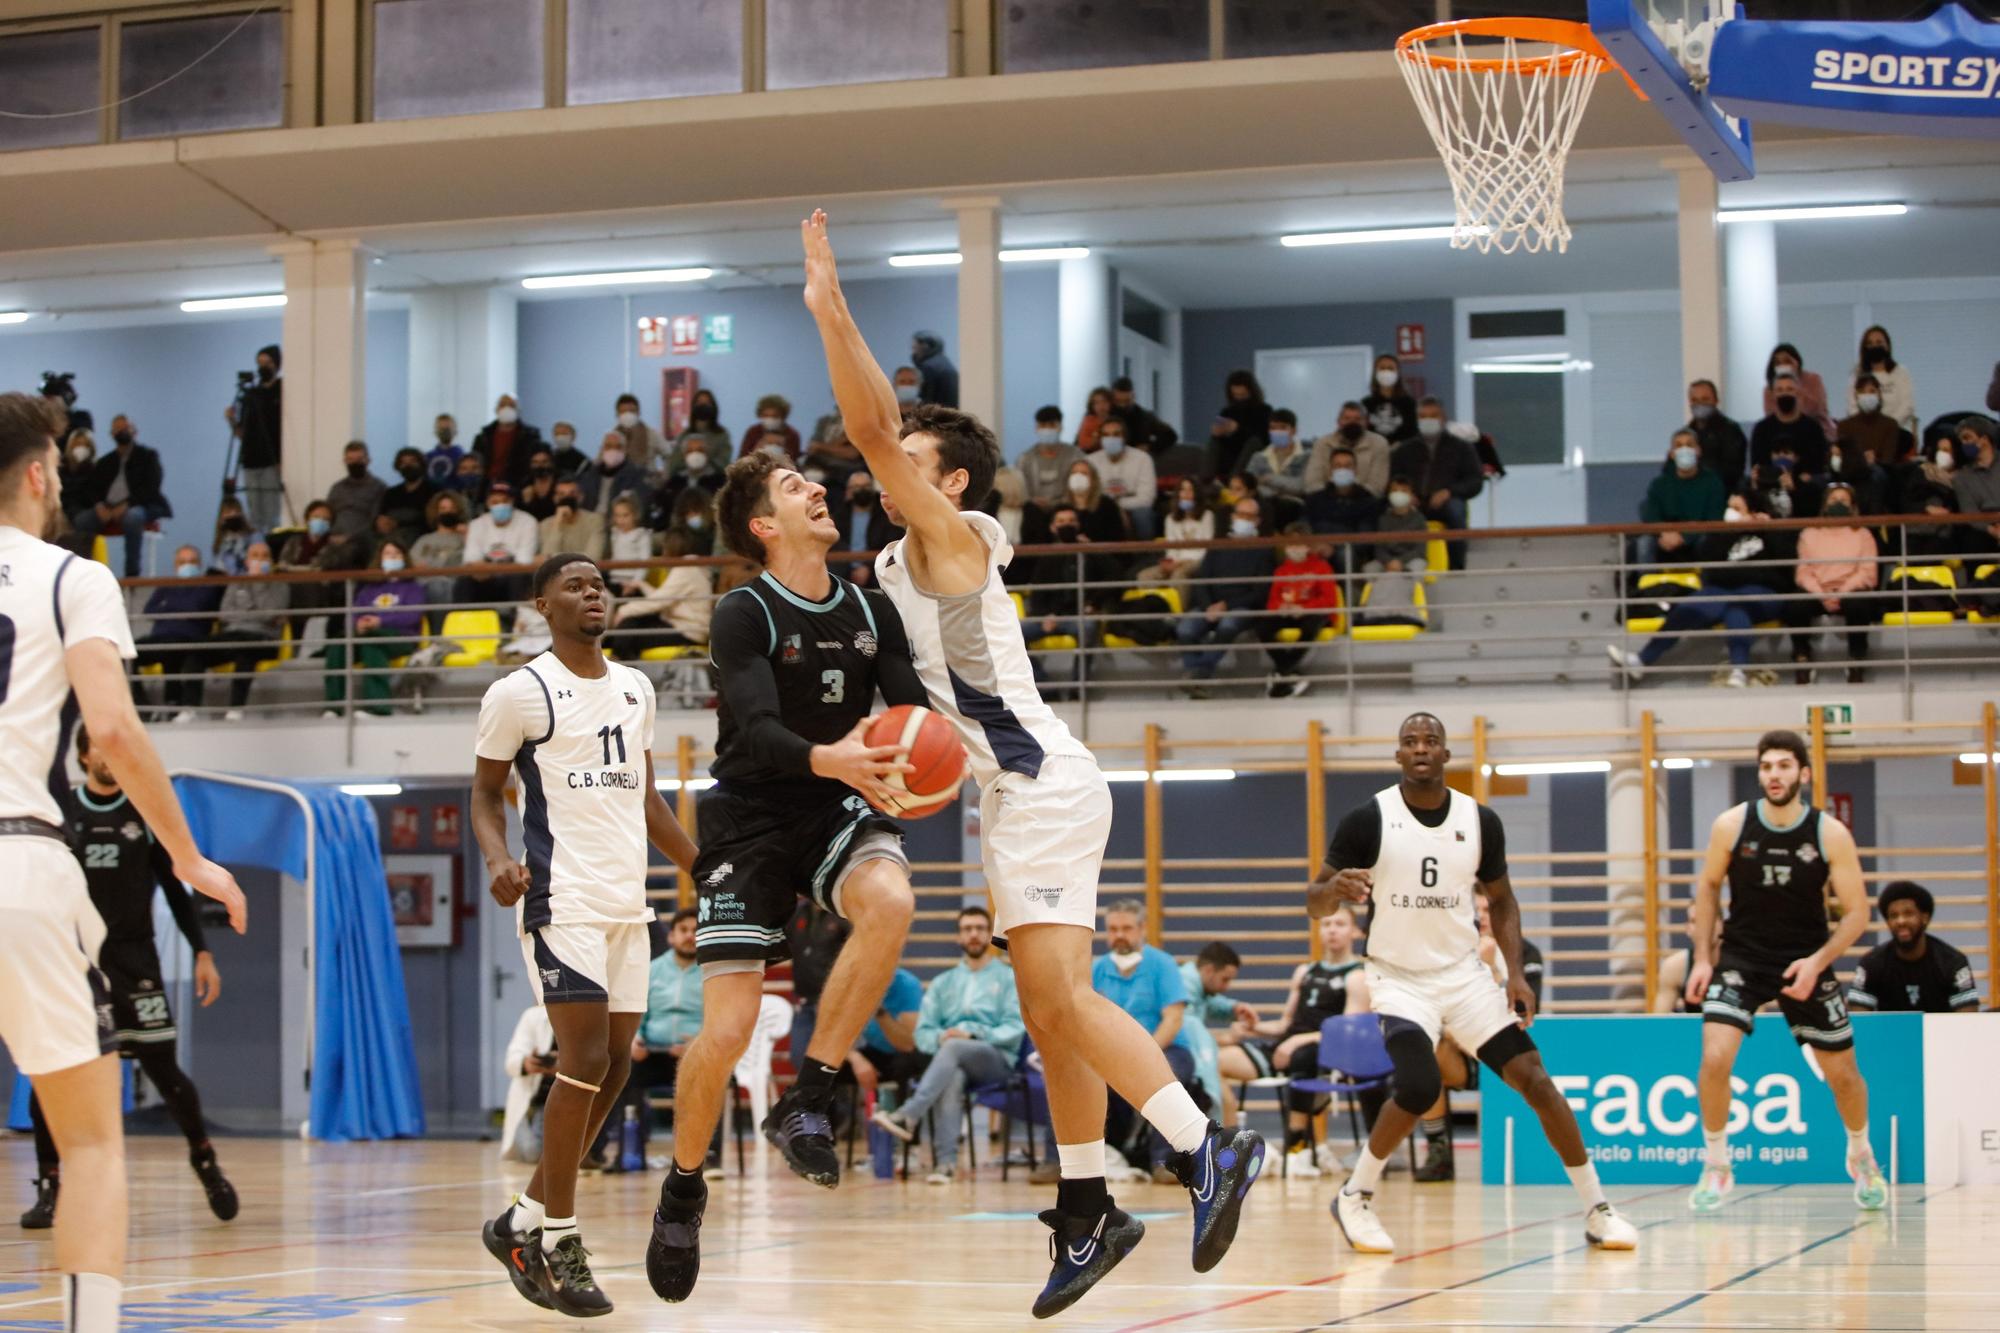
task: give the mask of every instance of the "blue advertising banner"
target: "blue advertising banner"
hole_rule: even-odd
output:
[[[1531,1030],[1547,1069],[1576,1112],[1587,1148],[1606,1184],[1694,1184],[1704,1149],[1697,1095],[1703,1021],[1694,1015],[1631,1016],[1551,1016],[1538,1019]],[[1740,1049],[1733,1076],[1729,1127],[1738,1183],[1835,1183],[1847,1181],[1845,1129],[1818,1067],[1793,1040],[1781,1016],[1762,1015]],[[1856,1050],[1870,1096],[1870,1131],[1877,1158],[1888,1169],[1892,1116],[1898,1123],[1901,1182],[1924,1180],[1923,1015],[1916,1014],[1856,1015]],[[1480,1144],[1483,1183],[1504,1183],[1506,1121],[1513,1119],[1515,1178],[1517,1184],[1563,1184],[1567,1178],[1534,1113],[1522,1099],[1489,1071],[1481,1072]]]
[[[1722,24],[1716,34],[1710,66],[1709,95],[1731,114],[1747,118],[1863,132],[1958,137],[2000,137],[2000,24],[1985,22],[1954,3],[1917,22],[1881,23],[1741,20]]]

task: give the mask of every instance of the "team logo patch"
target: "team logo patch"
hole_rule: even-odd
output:
[[[636,706],[639,700],[630,692],[623,693],[624,702],[628,705]]]
[[[127,821],[119,830],[121,836],[128,841],[137,842],[145,836],[145,828],[136,821]]]
[[[1024,896],[1031,901],[1037,901],[1046,906],[1056,906],[1065,892],[1065,886],[1045,886],[1029,885],[1024,887]]]
[[[1913,984],[1906,984],[1906,992],[1910,1006],[1914,1009],[1921,1008],[1921,986]]]
[[[802,659],[802,651],[801,636],[797,634],[786,635],[783,641],[781,659],[784,664],[798,664]]]
[[[716,888],[733,873],[733,862],[724,862],[713,870],[703,881],[704,885],[709,888]]]
[[[1757,855],[1759,844],[1755,841],[1746,841],[1740,844],[1740,854],[1746,858],[1753,858]]]
[[[1721,979],[1725,985],[1734,988],[1741,988],[1744,981],[1742,974],[1734,969],[1723,972]]]
[[[1795,855],[1799,861],[1809,864],[1818,859],[1819,854],[1816,848],[1811,844],[1803,844],[1795,849]]]
[[[1457,842],[1465,842],[1465,836],[1462,830],[1454,830],[1454,840]]]
[[[873,658],[877,652],[877,640],[873,632],[866,630],[857,631],[854,642],[854,647],[866,658]]]
[[[542,985],[545,991],[560,989],[562,977],[560,968],[539,968]]]

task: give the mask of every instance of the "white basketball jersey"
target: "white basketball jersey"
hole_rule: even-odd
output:
[[[1381,819],[1380,847],[1373,871],[1373,915],[1368,930],[1368,957],[1408,971],[1427,971],[1455,964],[1477,951],[1476,874],[1482,856],[1478,803],[1457,791],[1448,791],[1449,807],[1444,821],[1436,828],[1425,827],[1409,810],[1398,787],[1391,786],[1375,796]]]
[[[0,818],[32,817],[60,826],[64,818],[52,785],[60,781],[67,789],[66,748],[78,714],[63,657],[67,649],[94,637],[109,640],[125,659],[136,655],[124,604],[116,579],[105,566],[39,540],[12,526],[0,526]]]
[[[901,615],[931,708],[953,721],[967,750],[971,771],[982,790],[1006,771],[1038,777],[1043,759],[1052,755],[1094,758],[1042,699],[1034,680],[1017,609],[999,573],[1011,561],[1012,549],[999,522],[977,511],[961,514],[988,548],[987,580],[975,592],[943,598],[919,588],[901,557],[902,541],[891,543],[876,559],[876,581]]]
[[[482,702],[476,747],[479,757],[514,763],[521,783],[523,829],[530,888],[516,907],[522,933],[552,924],[644,922],[654,918],[645,896],[649,852],[645,810],[647,757],[654,730],[656,695],[647,677],[631,667],[607,661],[605,676],[591,680],[573,675],[551,651],[491,685]]]

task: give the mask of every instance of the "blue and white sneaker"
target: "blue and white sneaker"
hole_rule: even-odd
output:
[[[1193,1265],[1195,1272],[1207,1273],[1221,1261],[1233,1242],[1245,1197],[1261,1171],[1267,1148],[1260,1134],[1244,1129],[1228,1131],[1211,1122],[1202,1144],[1194,1152],[1171,1154],[1166,1161],[1180,1183],[1190,1191],[1194,1212]]]
[[[830,1118],[822,1111],[808,1108],[795,1089],[786,1092],[769,1110],[761,1128],[766,1139],[777,1148],[793,1172],[812,1183],[831,1190],[839,1184],[840,1160],[833,1144]]]
[[[1145,1224],[1114,1206],[1097,1218],[1075,1217],[1053,1208],[1039,1213],[1039,1221],[1051,1228],[1050,1247],[1052,1273],[1031,1311],[1035,1318],[1048,1318],[1070,1307],[1118,1264],[1143,1238]]]

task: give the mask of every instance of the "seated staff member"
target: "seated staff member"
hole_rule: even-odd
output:
[[[1867,1012],[1977,1012],[1979,999],[1973,968],[1965,955],[1947,942],[1927,934],[1936,903],[1930,891],[1912,881],[1896,881],[1884,886],[1878,898],[1878,909],[1893,938],[1865,955],[1849,982],[1848,1003],[1851,1010]]]

